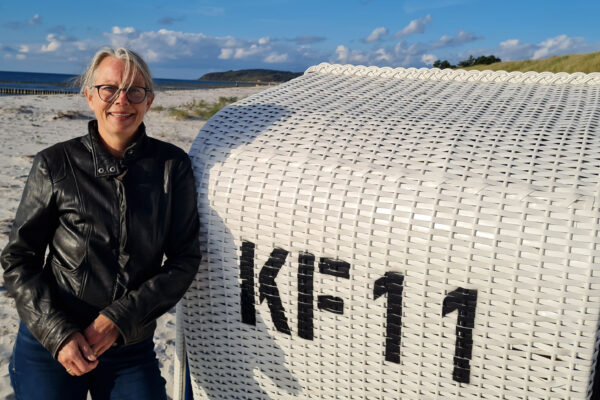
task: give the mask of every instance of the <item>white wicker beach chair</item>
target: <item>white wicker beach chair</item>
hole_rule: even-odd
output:
[[[191,149],[201,212],[203,260],[196,280],[178,307],[176,399],[180,392],[186,354],[195,399],[590,399],[597,357],[600,307],[600,74],[551,74],[373,68],[323,64],[309,69],[303,76],[250,97],[224,109],[205,125]]]

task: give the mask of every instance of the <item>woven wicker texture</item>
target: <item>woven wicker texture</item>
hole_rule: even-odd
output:
[[[591,396],[600,309],[600,210],[600,75],[529,74],[354,67],[324,64],[310,68],[303,76],[229,106],[207,122],[190,150],[197,182],[204,258],[198,276],[178,308],[178,330],[184,336],[195,399],[440,399],[458,398],[515,399],[585,399]]]

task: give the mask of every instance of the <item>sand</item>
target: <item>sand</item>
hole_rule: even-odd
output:
[[[41,150],[55,143],[87,134],[87,121],[93,117],[84,98],[78,95],[10,96],[0,97],[0,188],[2,207],[0,207],[0,250],[6,245],[8,235],[34,155]],[[19,320],[12,300],[8,296],[0,273],[0,365],[0,399],[14,399],[8,372],[8,364],[15,338]],[[199,119],[176,120],[169,116],[167,110],[158,111],[150,109],[144,120],[149,135],[173,143],[188,152],[192,142],[205,122]],[[158,92],[153,105],[167,108],[202,100],[209,102],[216,101],[220,96],[243,98],[264,89],[264,87],[252,87],[248,88],[228,88]],[[173,310],[159,319],[155,336],[156,350],[160,363],[162,374],[167,381],[167,394],[172,395],[175,328],[175,314]]]

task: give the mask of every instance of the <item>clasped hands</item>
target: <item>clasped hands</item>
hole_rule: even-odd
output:
[[[103,315],[99,315],[83,332],[76,332],[70,335],[59,351],[57,359],[65,368],[68,373],[74,376],[80,376],[96,368],[98,364],[97,358],[112,346],[119,336],[119,331],[112,321]]]

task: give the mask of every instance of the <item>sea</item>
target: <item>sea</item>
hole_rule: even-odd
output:
[[[80,88],[76,84],[77,75],[49,73],[0,71],[0,96],[6,96],[10,89],[43,90],[55,91],[69,93],[78,93]],[[179,90],[202,89],[218,87],[254,86],[254,83],[223,81],[210,81],[154,78],[154,82],[157,90]]]

